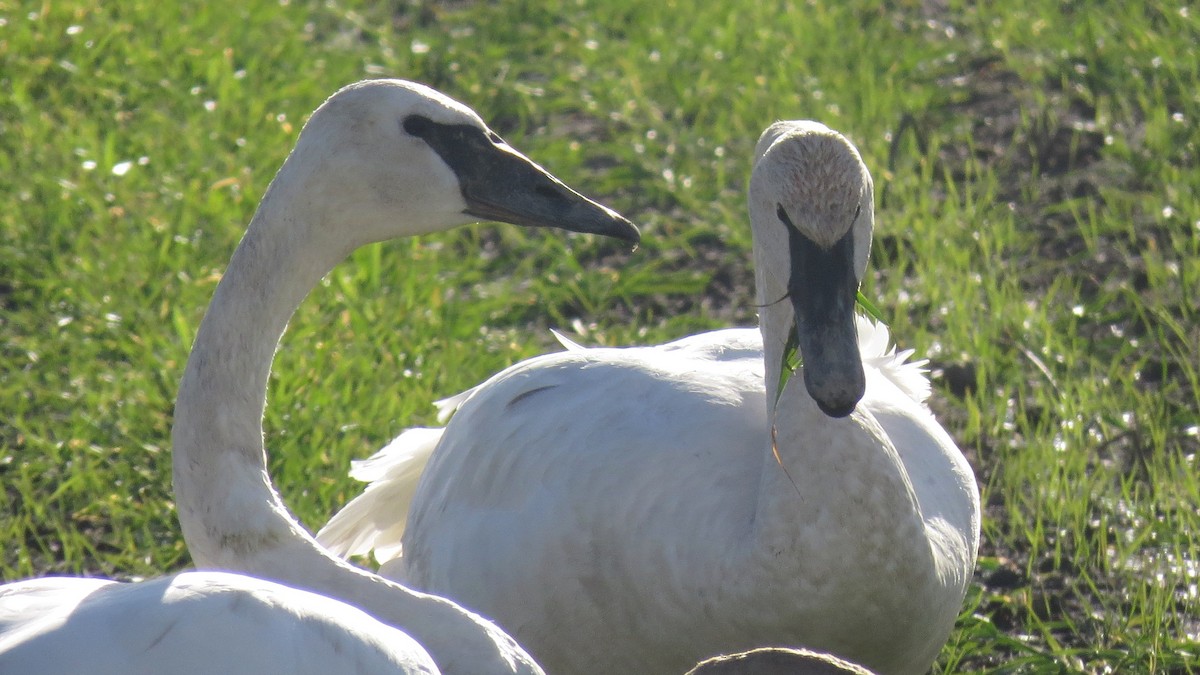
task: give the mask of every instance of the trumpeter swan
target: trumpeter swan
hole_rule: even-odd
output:
[[[577,347],[521,362],[444,405],[457,411],[444,429],[409,431],[355,471],[372,484],[324,527],[318,538],[339,553],[376,553],[383,575],[453,599],[493,619],[526,647],[550,673],[680,673],[712,653],[732,653],[762,645],[800,645],[838,655],[884,674],[926,672],[952,628],[974,566],[979,536],[979,497],[973,473],[958,448],[923,403],[930,389],[923,370],[889,347],[887,328],[853,316],[854,293],[865,271],[873,225],[872,180],[856,149],[843,136],[815,122],[778,122],[759,139],[748,193],[761,329],[730,329],[695,335],[663,346],[619,349]],[[804,370],[778,390],[790,332],[796,332]]]
[[[0,672],[15,675],[60,675],[76,673],[94,675],[265,675],[321,675],[351,672],[378,675],[437,674],[437,667],[423,648],[401,630],[383,624],[350,605],[320,595],[237,574],[199,570],[134,584],[84,578],[40,578],[0,586]]]
[[[215,292],[199,330],[180,385],[173,432],[175,497],[181,524],[192,557],[199,567],[241,572],[341,600],[414,637],[445,673],[541,673],[540,668],[513,640],[489,622],[448,600],[417,592],[349,565],[325,550],[289,513],[268,476],[261,419],[272,357],[289,317],[312,287],[354,248],[381,240],[442,230],[482,219],[603,234],[636,243],[637,228],[616,213],[576,193],[500,139],[467,107],[423,85],[395,79],[355,83],[337,92],[315,111],[266,193]],[[99,592],[144,603],[148,611],[170,612],[178,603],[155,607],[155,592],[173,588],[176,578]],[[84,597],[67,590],[42,596],[69,604]],[[10,613],[9,628],[17,630],[32,614]],[[100,642],[114,659],[122,658],[120,642]],[[110,605],[98,604],[90,616]]]

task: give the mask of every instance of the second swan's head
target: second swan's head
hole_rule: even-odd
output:
[[[786,297],[773,311],[790,311],[801,356],[805,386],[822,411],[833,417],[849,416],[865,392],[865,377],[857,343],[854,315],[857,289],[866,268],[873,227],[873,189],[871,177],[856,148],[840,134],[814,121],[790,121],[773,123],[759,138],[749,191],[749,204],[753,230],[760,301],[769,304]]]
[[[437,231],[480,220],[491,220],[536,227],[552,227],[613,237],[636,244],[640,236],[636,227],[618,213],[577,193],[502,140],[472,109],[426,86],[402,80],[368,80],[343,87],[322,104],[305,125],[294,149],[276,178],[272,190],[289,187],[288,201],[308,211],[312,221],[347,230],[338,233],[347,249],[382,240]]]

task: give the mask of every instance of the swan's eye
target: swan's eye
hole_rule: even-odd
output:
[[[790,229],[796,229],[795,226],[790,219],[782,204],[777,204],[777,216],[784,225]]]
[[[413,136],[420,138],[424,138],[431,128],[432,123],[428,118],[418,115],[411,115],[402,120],[402,127],[404,131]]]

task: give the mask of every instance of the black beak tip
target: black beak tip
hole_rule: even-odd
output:
[[[640,231],[636,225],[623,217],[618,216],[619,219],[614,227],[613,237],[631,243],[635,251],[640,243]]]
[[[857,400],[851,401],[839,401],[829,402],[818,399],[815,399],[819,409],[826,415],[833,418],[843,418],[849,416],[854,410],[857,404]]]
[[[865,377],[861,370],[844,374],[843,379],[834,383],[815,374],[816,368],[805,368],[805,386],[809,394],[823,413],[831,418],[845,418],[853,412],[865,393]],[[815,375],[810,378],[810,372]]]

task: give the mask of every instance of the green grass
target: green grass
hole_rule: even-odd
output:
[[[189,563],[170,502],[169,432],[173,395],[195,328],[233,246],[306,115],[337,87],[365,76],[398,76],[424,81],[472,105],[507,138],[569,183],[619,209],[643,226],[644,245],[632,255],[603,240],[488,225],[365,249],[337,268],[295,316],[277,359],[266,423],[274,477],[297,515],[315,527],[357,489],[344,470],[408,425],[432,422],[431,400],[463,389],[520,358],[555,348],[546,328],[580,326],[591,343],[653,343],[711,327],[754,322],[744,192],[753,142],[777,118],[818,118],[854,139],[875,175],[879,205],[876,247],[864,292],[882,308],[899,340],[934,360],[936,412],[972,459],[986,500],[983,558],[963,615],[937,666],[941,672],[1194,672],[1200,666],[1200,185],[1196,125],[1200,118],[1200,17],[1183,3],[921,2],[866,3],[606,1],[465,3],[262,2],[237,10],[209,3],[0,2],[0,231],[0,572],[6,580],[53,572],[148,577]]]

